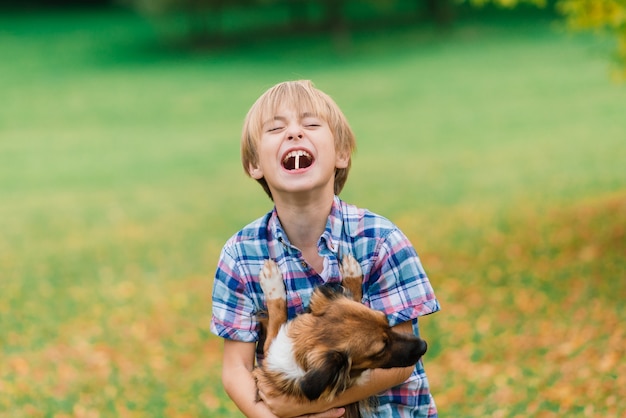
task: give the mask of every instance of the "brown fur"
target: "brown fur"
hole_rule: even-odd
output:
[[[297,316],[287,324],[287,334],[293,343],[292,353],[298,366],[304,372],[303,376],[291,377],[278,370],[271,370],[266,366],[254,370],[254,377],[265,387],[270,387],[269,396],[290,395],[302,401],[319,399],[331,400],[344,390],[358,383],[358,379],[369,369],[382,368],[407,367],[416,363],[426,350],[426,342],[410,334],[398,333],[391,329],[384,313],[373,310],[360,303],[362,277],[360,267],[353,258],[344,260],[344,267],[348,262],[357,269],[343,270],[343,285],[350,288],[353,298],[334,288],[323,286],[316,289],[311,297],[310,312]],[[267,331],[263,349],[267,356],[269,350],[286,318],[286,302],[282,298],[268,301]],[[357,404],[347,405],[345,417],[359,416]],[[274,271],[278,272],[277,266],[273,265]],[[266,265],[274,261],[266,260]]]

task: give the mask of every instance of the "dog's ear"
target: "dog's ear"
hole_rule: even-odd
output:
[[[333,300],[344,296],[344,289],[338,284],[326,284],[316,288],[313,293],[308,311],[314,315],[322,315],[326,310],[328,303]]]
[[[347,388],[349,381],[349,374],[351,362],[348,353],[334,350],[324,352],[317,358],[311,368],[300,381],[300,388],[305,396],[311,401],[319,398],[326,389],[330,389],[330,393],[334,393],[342,391]]]

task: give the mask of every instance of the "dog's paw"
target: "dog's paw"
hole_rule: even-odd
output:
[[[265,295],[268,300],[285,298],[286,294],[282,275],[278,266],[273,260],[269,259],[264,261],[264,265],[259,273],[259,281]]]
[[[343,279],[348,278],[356,278],[362,276],[362,270],[360,265],[356,259],[350,254],[346,254],[348,255],[344,255],[340,268],[340,272]]]

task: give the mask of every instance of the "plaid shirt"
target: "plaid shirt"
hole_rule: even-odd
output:
[[[318,241],[318,252],[324,259],[324,271],[318,274],[306,262],[297,248],[291,245],[280,223],[275,209],[242,229],[227,242],[222,251],[215,276],[212,301],[213,311],[211,331],[220,337],[247,342],[259,341],[260,325],[256,313],[265,309],[265,299],[257,277],[265,260],[270,258],[276,261],[283,275],[287,296],[288,319],[306,311],[314,288],[323,283],[340,283],[339,262],[344,254],[351,253],[359,263],[363,271],[363,304],[386,313],[391,326],[411,320],[415,334],[419,335],[417,317],[439,311],[439,304],[418,257],[407,237],[389,220],[363,209],[350,205],[335,197],[324,232]],[[436,417],[437,413],[421,359],[407,381],[378,395],[379,405],[371,416],[380,417]],[[257,350],[257,360],[262,362],[262,355]]]

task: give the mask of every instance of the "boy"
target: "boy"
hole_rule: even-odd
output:
[[[379,404],[372,417],[436,417],[437,413],[421,361],[415,367],[373,370],[367,383],[355,386],[344,392],[331,404],[318,401],[299,403],[287,397],[268,399],[260,386],[261,403],[256,401],[257,387],[251,373],[256,360],[263,361],[258,345],[260,326],[257,315],[265,306],[258,278],[264,260],[270,258],[277,262],[283,275],[287,293],[288,319],[305,311],[314,288],[325,283],[340,282],[339,261],[344,254],[352,254],[360,264],[364,274],[363,303],[386,314],[395,331],[418,334],[417,317],[439,311],[439,306],[416,252],[404,234],[387,219],[343,202],[338,196],[347,178],[355,143],[354,135],[343,113],[329,96],[314,87],[310,80],[279,83],[264,93],[250,109],[244,123],[241,146],[242,161],[245,172],[260,183],[275,205],[272,211],[245,227],[225,244],[220,257],[214,282],[212,332],[224,338],[223,370],[222,377],[225,390],[241,411],[248,417],[282,417],[305,416],[320,418],[340,417],[343,412],[342,406],[377,394]]]

